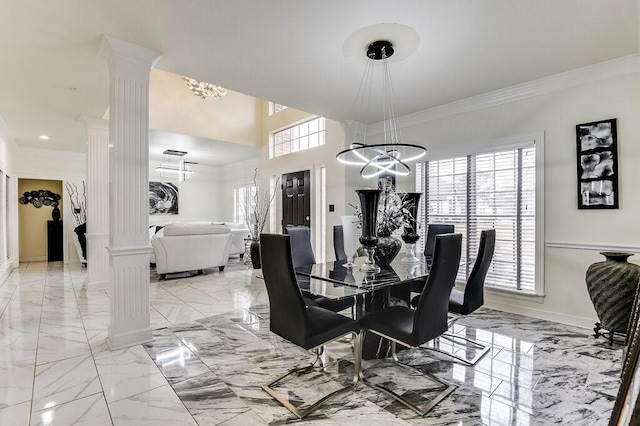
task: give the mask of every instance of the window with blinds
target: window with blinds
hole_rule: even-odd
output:
[[[536,151],[533,142],[523,147],[477,155],[428,162],[418,165],[416,176],[416,188],[425,195],[418,219],[425,225],[421,230],[421,250],[424,244],[427,224],[436,223],[455,224],[455,232],[463,234],[462,265],[457,279],[465,281],[473,266],[477,254],[481,230],[496,229],[496,246],[492,263],[484,285],[531,293],[535,293],[536,207],[535,197],[536,187]]]
[[[247,185],[234,188],[234,223],[245,223],[245,214],[251,221],[251,216],[253,213],[251,200],[256,196],[256,187],[253,185]]]

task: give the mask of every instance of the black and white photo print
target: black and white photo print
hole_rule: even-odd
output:
[[[578,196],[578,209],[618,209],[617,139],[616,126],[616,118],[588,123],[576,125]]]
[[[157,182],[149,181],[149,215],[164,214],[178,215],[178,189],[176,185],[172,183],[162,182]]]

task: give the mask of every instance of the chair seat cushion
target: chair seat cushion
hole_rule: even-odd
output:
[[[411,346],[417,346],[415,340],[412,335],[414,318],[414,310],[403,306],[395,306],[387,308],[365,315],[360,321],[362,328],[368,330],[374,330],[400,341]]]
[[[346,298],[340,299],[334,299],[323,297],[318,297],[313,299],[316,304],[321,307],[330,310],[334,312],[339,312],[350,308],[354,305],[355,301],[353,297]]]
[[[360,329],[358,322],[344,316],[320,307],[314,306],[308,306],[307,310],[310,332],[307,343],[303,348],[310,349],[330,341],[351,331],[358,332]]]
[[[464,293],[465,292],[453,289],[450,295],[449,302],[449,306],[448,310],[457,314],[466,315],[467,313],[464,307]]]

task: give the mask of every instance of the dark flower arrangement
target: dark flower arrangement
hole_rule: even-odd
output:
[[[380,199],[378,205],[376,231],[378,236],[389,236],[398,229],[404,226],[411,226],[415,221],[410,212],[408,204],[403,201],[402,193],[397,193],[393,184],[386,179],[381,189]],[[361,229],[362,217],[362,213],[359,205],[350,204],[354,209],[354,215],[358,217],[359,221],[357,226]]]

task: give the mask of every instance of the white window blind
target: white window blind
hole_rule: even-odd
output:
[[[477,254],[481,230],[496,229],[496,245],[493,260],[485,282],[486,285],[531,293],[535,293],[535,238],[536,216],[535,205],[536,173],[535,148],[532,141],[527,147],[429,162],[419,165],[416,175],[416,188],[424,193],[424,213],[419,217],[425,225],[436,223],[454,224],[455,232],[463,235],[462,259],[464,264],[460,269],[458,280],[466,280],[473,266]],[[423,246],[426,234],[426,225],[421,231],[421,241]]]
[[[253,213],[251,200],[256,196],[256,187],[253,185],[247,185],[234,188],[234,223],[245,223],[245,216],[251,219]]]

